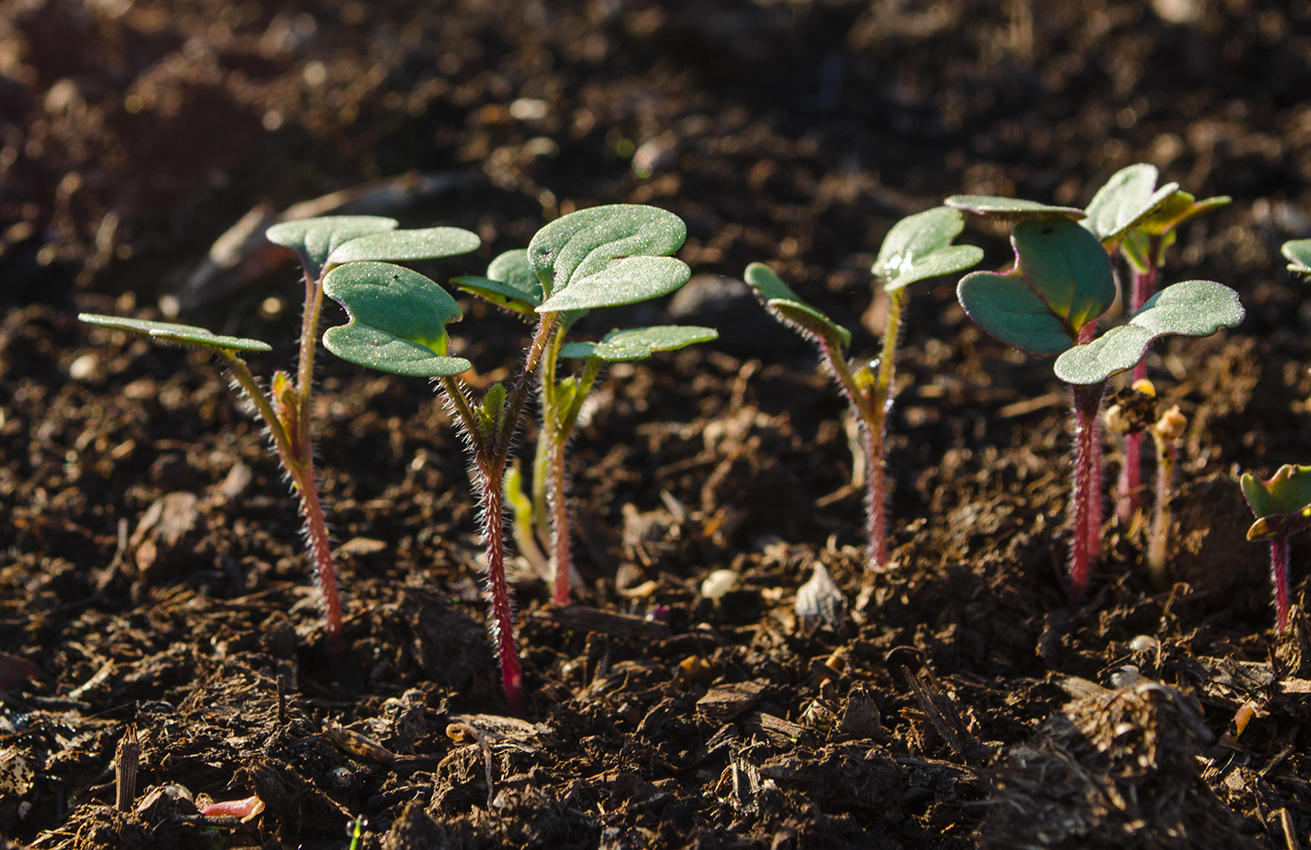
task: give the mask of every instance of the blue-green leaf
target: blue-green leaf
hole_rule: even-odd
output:
[[[1173,196],[1179,188],[1177,183],[1169,183],[1155,190],[1158,171],[1154,166],[1143,162],[1123,168],[1115,174],[1099,189],[1086,209],[1087,218],[1079,222],[1105,244],[1115,245],[1131,230],[1150,216]]]
[[[484,277],[464,276],[453,278],[451,283],[462,290],[521,313],[532,314],[542,302],[542,286],[529,265],[526,249],[515,249],[501,254],[491,262]]]
[[[445,290],[423,275],[400,266],[374,262],[354,262],[334,268],[325,276],[324,292],[342,304],[351,319],[347,325],[330,328],[322,339],[328,350],[349,362],[396,374],[433,377],[456,375],[471,368],[471,363],[463,358],[448,356],[449,340],[445,325],[463,317],[458,304]]]
[[[477,250],[481,244],[480,236],[469,231],[454,227],[434,227],[434,228],[387,231],[360,236],[340,244],[328,256],[324,265],[329,267],[355,261],[383,261],[390,262],[434,259],[468,253]]]
[[[1194,337],[1208,336],[1223,327],[1233,327],[1241,322],[1246,314],[1235,291],[1216,282],[1198,280],[1174,284],[1157,293],[1124,325],[1112,329],[1092,342],[1071,348],[1056,359],[1055,370],[1059,378],[1072,384],[1094,384],[1105,380],[1113,374],[1132,368],[1141,360],[1154,340],[1166,335],[1180,335]]]
[[[953,195],[945,199],[944,204],[950,207],[993,219],[1012,221],[1021,221],[1059,217],[1074,219],[1082,219],[1085,215],[1084,211],[1074,207],[1056,206],[1020,199],[998,196],[972,195]]]
[[[751,263],[744,272],[744,281],[755,290],[768,309],[784,322],[795,327],[804,334],[824,341],[828,344],[840,348],[847,348],[852,340],[850,331],[834,322],[819,310],[800,298],[772,269],[761,263]]]
[[[315,279],[319,277],[330,254],[339,246],[349,241],[365,235],[393,230],[398,227],[399,222],[390,218],[375,216],[326,216],[277,223],[266,230],[266,237],[272,242],[289,248],[296,252],[305,270]]]
[[[884,281],[884,288],[889,291],[902,288],[917,281],[960,271],[977,264],[983,257],[983,250],[974,246],[954,246],[950,243],[964,228],[963,214],[958,210],[945,207],[938,207],[903,219],[895,224],[884,239],[871,271]]]
[[[1016,268],[1004,274],[976,272],[964,277],[958,285],[958,298],[971,319],[994,338],[1027,352],[1042,355],[1057,355],[1076,343],[1081,328],[1111,306],[1116,294],[1110,258],[1097,238],[1074,221],[1064,218],[1048,218],[1021,222],[1015,228],[1011,240],[1016,253]]]
[[[528,250],[528,262],[543,288],[544,300],[535,310],[542,313],[602,307],[639,302],[675,291],[690,279],[690,268],[670,256],[686,239],[686,227],[678,216],[654,207],[638,205],[610,205],[573,212],[545,226],[532,238]]]
[[[597,358],[609,362],[628,361],[642,359],[656,352],[676,350],[693,344],[711,341],[719,336],[715,329],[697,326],[657,326],[651,327],[612,331],[599,342],[574,342],[564,345],[559,352],[561,357],[573,359]]]
[[[100,314],[80,313],[77,318],[81,321],[103,327],[145,335],[158,342],[201,347],[216,350],[241,351],[269,351],[272,347],[259,340],[216,334],[202,327],[168,322],[127,318]]]

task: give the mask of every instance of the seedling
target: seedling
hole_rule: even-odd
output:
[[[976,272],[963,277],[958,286],[958,298],[970,318],[995,339],[1034,355],[1056,356],[1055,375],[1072,386],[1075,425],[1074,490],[1070,503],[1072,536],[1069,578],[1072,598],[1081,598],[1101,547],[1101,446],[1098,416],[1108,377],[1139,364],[1153,340],[1165,335],[1205,336],[1240,322],[1245,314],[1234,291],[1213,281],[1190,281],[1176,284],[1154,295],[1125,323],[1094,339],[1096,319],[1112,305],[1116,292],[1110,258],[1099,239],[1064,209],[1059,209],[1044,217],[1029,215],[1015,225],[1011,240],[1016,256],[1014,268],[1004,273]],[[986,198],[948,198],[948,204],[964,206],[976,212],[1014,218],[1009,206]]]
[[[305,536],[316,570],[316,577],[323,601],[326,639],[331,656],[340,657],[342,650],[342,610],[335,567],[315,470],[311,422],[312,381],[325,278],[334,271],[347,270],[379,260],[403,261],[438,258],[471,252],[481,244],[477,235],[461,229],[446,227],[399,231],[397,220],[372,216],[342,216],[298,220],[276,224],[265,233],[271,242],[294,250],[301,262],[304,285],[304,305],[296,376],[276,370],[267,393],[253,376],[241,355],[270,350],[270,345],[258,340],[217,334],[198,326],[85,313],[78,316],[84,322],[145,335],[158,342],[203,348],[218,353],[266,425],[278,458],[299,496]]]
[[[1257,519],[1247,532],[1247,540],[1268,540],[1270,544],[1272,578],[1278,631],[1283,632],[1288,628],[1290,611],[1289,564],[1289,539],[1292,534],[1311,527],[1311,466],[1283,465],[1270,480],[1262,480],[1249,473],[1243,475],[1240,482],[1244,494]]]
[[[483,286],[488,293],[499,293],[507,307],[527,301],[538,321],[520,371],[508,385],[494,384],[478,402],[458,376],[472,367],[468,360],[450,356],[446,325],[463,317],[457,302],[436,283],[412,271],[385,263],[356,263],[334,271],[325,278],[324,291],[345,306],[350,322],[327,330],[323,341],[330,351],[351,362],[396,374],[437,377],[461,426],[472,463],[470,472],[479,495],[491,611],[489,627],[498,655],[508,707],[515,715],[523,712],[524,696],[505,567],[504,477],[510,450],[524,417],[530,384],[568,312],[634,303],[673,292],[690,278],[690,269],[670,255],[681,246],[687,233],[681,219],[670,213],[644,206],[616,205],[589,209],[567,215],[538,230],[525,253],[527,276],[522,265]],[[534,299],[526,296],[537,287],[541,294]]]
[[[963,228],[963,216],[956,210],[940,207],[902,219],[887,234],[871,270],[889,295],[888,322],[883,336],[881,357],[871,363],[853,366],[846,357],[851,341],[851,332],[802,299],[767,266],[753,262],[743,275],[774,316],[816,343],[859,423],[867,470],[867,529],[870,570],[880,570],[888,565],[887,492],[885,458],[886,416],[891,407],[897,345],[910,283],[964,270],[976,264],[984,257],[981,248],[950,244]]]
[[[1159,273],[1166,251],[1177,239],[1177,227],[1194,217],[1230,203],[1230,197],[1222,196],[1199,200],[1172,183],[1156,188],[1158,170],[1152,165],[1140,163],[1121,169],[1094,195],[1080,223],[1097,237],[1112,256],[1118,254],[1123,257],[1131,278],[1125,300],[1127,314],[1137,313],[1155,292]],[[1126,524],[1141,504],[1141,434],[1134,432],[1126,435],[1124,441],[1124,461],[1116,491],[1117,513]],[[1134,381],[1146,379],[1146,363],[1141,361],[1131,370]]]
[[[566,449],[595,381],[606,363],[640,360],[657,352],[676,350],[692,344],[714,340],[718,335],[714,329],[697,326],[660,326],[611,331],[600,342],[566,341],[571,327],[591,309],[582,306],[562,312],[541,359],[539,389],[542,419],[534,460],[531,501],[522,494],[517,469],[511,468],[506,495],[514,512],[515,537],[527,558],[537,563],[545,561],[534,536],[550,551],[549,569],[553,577],[553,603],[569,604],[572,567],[570,525],[568,511]],[[450,281],[461,289],[519,313],[533,316],[542,303],[543,290],[531,268],[526,250],[512,250],[495,258],[484,277],[459,277]],[[582,360],[581,372],[560,377],[560,359]],[[657,220],[671,214],[650,208],[643,213]]]

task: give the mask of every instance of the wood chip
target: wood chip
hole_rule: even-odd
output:
[[[617,637],[636,637],[652,639],[662,639],[670,636],[670,630],[667,624],[637,616],[602,610],[579,605],[552,606],[536,616],[545,617],[566,628],[576,631],[602,634]]]
[[[697,702],[697,711],[709,719],[720,722],[725,722],[737,717],[758,703],[767,686],[765,682],[758,680],[750,681],[713,687]]]

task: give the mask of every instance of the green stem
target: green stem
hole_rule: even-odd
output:
[[[819,344],[822,352],[832,368],[840,386],[850,405],[857,415],[862,433],[862,444],[866,451],[868,494],[867,510],[868,570],[883,569],[887,560],[886,500],[886,487],[882,463],[884,426],[883,410],[876,403],[875,392],[868,395],[859,385],[839,348],[822,339]]]

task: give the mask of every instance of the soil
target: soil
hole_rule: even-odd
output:
[[[1265,549],[1244,539],[1250,519],[1235,473],[1310,460],[1309,302],[1277,257],[1282,240],[1311,236],[1310,4],[1266,1],[784,0],[600,0],[584,3],[27,0],[0,5],[0,303],[0,547],[0,833],[19,847],[349,847],[352,822],[365,848],[1305,847],[1311,827],[1311,632],[1303,615],[1310,548],[1293,543],[1294,629],[1275,634]],[[484,236],[482,253],[424,268],[439,276],[475,272],[559,213],[602,202],[658,203],[686,219],[694,281],[667,304],[596,323],[674,319],[720,326],[721,342],[610,370],[571,453],[581,591],[574,607],[550,607],[546,583],[520,563],[515,582],[529,702],[526,718],[507,718],[486,630],[475,513],[459,437],[430,387],[321,358],[316,429],[347,609],[345,660],[330,664],[294,502],[261,436],[214,359],[79,325],[77,310],[160,317],[159,302],[191,322],[272,341],[274,352],[250,358],[258,375],[291,363],[298,316],[295,271],[282,257],[255,251],[240,267],[203,269],[209,245],[258,204],[273,212],[339,191],[316,208],[384,211],[410,226],[457,224]],[[1234,332],[1158,345],[1148,364],[1162,397],[1189,416],[1174,504],[1173,587],[1154,589],[1143,569],[1144,520],[1109,521],[1090,597],[1076,605],[1065,594],[1068,403],[1049,366],[982,337],[955,303],[953,280],[931,281],[912,296],[890,433],[894,568],[867,574],[860,547],[864,513],[838,397],[804,343],[768,318],[737,281],[748,262],[763,261],[856,331],[855,352],[874,353],[883,316],[867,271],[889,225],[958,191],[1083,204],[1116,168],[1147,161],[1197,196],[1232,195],[1234,203],[1185,227],[1170,255],[1167,279],[1214,278],[1239,290],[1249,316]],[[525,326],[470,302],[456,340],[484,386],[514,367]],[[822,565],[843,597],[835,619],[798,618],[797,592]],[[199,816],[206,803],[258,796],[265,808],[251,819]],[[965,236],[1005,265],[1005,233],[976,223]],[[737,588],[712,601],[702,582],[726,568]],[[135,751],[135,792],[115,803]]]

